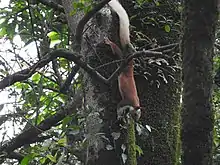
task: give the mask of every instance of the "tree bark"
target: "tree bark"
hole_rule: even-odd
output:
[[[151,70],[152,76],[147,80],[141,75],[135,77],[136,83],[138,90],[138,94],[141,102],[141,106],[145,109],[142,111],[141,122],[150,126],[153,128],[149,136],[144,137],[143,136],[137,136],[136,144],[140,146],[144,153],[143,155],[138,158],[138,165],[156,165],[160,164],[167,165],[175,165],[179,163],[180,151],[180,104],[181,82],[181,74],[180,70],[175,71],[177,72],[172,73],[175,80],[169,79],[166,85],[160,78],[160,87],[158,88],[155,82],[159,78],[154,74],[157,72],[157,68]],[[120,145],[122,141],[116,143],[118,149],[111,151],[101,150],[98,160],[98,165],[113,165],[111,164],[119,165],[121,160],[121,152]],[[156,37],[158,42],[164,44],[169,44],[170,40],[162,40],[155,30],[153,31],[145,31],[150,28],[146,26],[141,26],[143,25],[140,18],[136,19],[132,18],[131,21],[131,25],[134,26],[136,31],[139,31],[145,34],[151,33],[152,36]],[[121,1],[129,15],[130,16],[137,14],[134,8],[133,3],[129,0]],[[108,107],[108,114],[114,114],[114,115],[106,115],[108,119],[105,121],[106,125],[105,130],[106,134],[110,134],[108,130],[109,126],[112,122],[111,116],[115,116],[115,115],[114,107],[111,111]],[[175,61],[169,61],[171,66],[175,63],[179,63],[180,59],[176,57]],[[172,37],[172,41],[178,40],[178,36],[177,36],[171,32],[170,35],[176,36],[176,38]],[[132,43],[135,43],[135,38],[133,38]],[[165,74],[168,78],[170,73]],[[145,18],[144,11],[142,17]],[[139,15],[142,12],[138,11]],[[111,162],[115,159],[114,163]],[[163,32],[166,36],[165,32]],[[113,98],[116,96],[112,96]]]
[[[183,23],[184,21],[184,33],[182,41],[183,70],[183,101],[182,124],[182,143],[183,155],[182,159],[183,165],[212,165],[212,143],[213,137],[212,133],[213,129],[213,114],[211,101],[212,85],[212,67],[213,63],[212,59],[213,55],[213,50],[217,13],[217,0],[211,0],[203,1],[195,0],[188,0],[184,2]]]
[[[160,164],[167,165],[175,165],[179,160],[179,136],[180,94],[181,88],[180,71],[172,73],[175,80],[169,79],[166,85],[160,78],[160,87],[158,88],[155,82],[159,78],[154,75],[158,72],[157,68],[151,70],[153,76],[147,80],[142,76],[136,76],[136,82],[141,103],[141,106],[145,108],[142,112],[141,122],[150,126],[153,128],[149,136],[145,137],[141,136],[137,138],[137,143],[142,149],[144,153],[138,160],[138,165],[156,165]],[[124,143],[123,138],[119,140],[114,140],[111,133],[120,132],[116,122],[116,108],[120,98],[117,82],[113,82],[111,85],[107,86],[95,80],[90,78],[84,73],[84,79],[86,99],[87,104],[96,110],[100,109],[100,107],[104,109],[104,114],[102,117],[103,123],[102,128],[99,132],[103,132],[114,148],[113,150],[107,150],[106,147],[107,143],[101,146],[92,154],[89,155],[91,159],[86,162],[90,165],[122,165],[122,160],[121,156],[122,152],[121,145]],[[110,61],[111,57],[107,58],[110,53],[98,46],[96,48],[96,55],[91,46],[101,41],[102,36],[107,36],[107,33],[111,34],[113,40],[118,42],[118,20],[113,13],[113,17],[112,22],[98,14],[88,24],[88,28],[84,35],[82,54],[84,55],[86,60],[91,66],[95,67]],[[134,18],[131,22],[131,24],[136,27],[136,31],[140,31],[144,34],[151,33],[152,36],[156,36],[159,43],[168,44],[170,40],[164,41],[160,41],[157,31],[147,31],[146,33],[147,26],[141,26],[143,25],[141,21],[137,22]],[[131,0],[124,0],[123,3],[130,16],[135,15],[134,7]],[[106,77],[108,77],[110,72],[114,71],[116,66],[111,65],[108,67],[97,69],[100,73]],[[88,125],[93,125],[92,121],[96,121],[96,119],[90,118]],[[89,129],[91,134],[95,133],[99,129]],[[171,61],[170,62],[172,66],[176,61]],[[109,32],[109,28],[112,24],[112,28]],[[131,41],[135,43],[135,38]],[[107,59],[102,59],[104,55]],[[142,18],[145,17],[143,12]],[[168,73],[164,76],[168,77]],[[121,135],[121,137],[125,136],[126,135]],[[99,105],[94,107],[94,105]]]

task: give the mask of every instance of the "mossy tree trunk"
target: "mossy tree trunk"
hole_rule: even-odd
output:
[[[148,164],[153,165],[163,164],[164,165],[175,165],[179,163],[180,151],[180,95],[181,89],[180,72],[175,74],[176,82],[170,81],[166,84],[161,85],[159,89],[155,86],[154,86],[147,82],[142,79],[142,83],[139,79],[138,84],[141,91],[141,97],[143,101],[142,104],[146,108],[142,116],[142,121],[152,127],[152,132],[149,136],[145,137],[141,137],[138,141],[138,145],[140,145],[144,152],[144,155],[140,159],[139,164],[144,165]]]
[[[147,136],[137,136],[137,145],[140,146],[144,153],[141,157],[138,158],[138,165],[156,165],[160,164],[167,165],[176,165],[179,163],[180,153],[180,104],[181,82],[181,73],[179,69],[172,73],[175,80],[169,79],[167,84],[160,79],[160,84],[159,89],[156,83],[158,79],[156,75],[158,67],[151,70],[153,76],[152,76],[147,80],[141,75],[135,77],[136,82],[141,103],[141,105],[145,109],[142,111],[141,122],[148,125],[152,127],[152,132]],[[116,143],[118,150],[112,151],[102,150],[96,163],[99,165],[112,165],[113,160],[115,165],[120,164],[121,148],[120,150],[121,141]],[[105,132],[109,135],[109,130],[111,123],[113,123],[111,118],[116,110],[109,107],[109,111],[107,108],[108,115],[106,115],[106,119],[105,123],[106,127]],[[129,0],[124,0],[122,3],[128,12],[129,16],[135,15],[134,4]],[[136,30],[137,30],[145,34],[146,29],[148,28],[147,25],[143,26],[141,22],[134,19],[131,21],[131,25],[135,26]],[[176,64],[176,63],[180,64],[180,58],[176,58],[175,61],[169,61],[171,66]],[[161,41],[159,39],[157,40],[163,44],[169,44],[169,41]],[[132,43],[135,43],[135,39],[133,34],[132,39]],[[164,73],[167,78],[170,73]],[[176,41],[174,37],[172,41]],[[144,11],[142,17],[144,17]]]
[[[180,128],[179,126],[180,104],[180,95],[181,87],[180,72],[177,68],[176,72],[164,72],[164,75],[167,79],[167,84],[157,75],[158,71],[158,67],[153,67],[143,60],[143,65],[147,65],[150,70],[151,76],[146,80],[144,76],[140,74],[135,78],[141,103],[141,106],[145,108],[142,112],[141,122],[152,127],[152,131],[149,136],[137,136],[137,145],[140,146],[144,153],[138,160],[138,165],[173,165],[178,164],[179,158],[179,137]],[[117,82],[113,82],[111,85],[107,86],[99,82],[84,75],[85,88],[87,97],[86,98],[87,103],[97,111],[101,107],[104,111],[104,115],[102,116],[103,123],[101,132],[103,132],[106,138],[105,144],[99,147],[96,151],[89,147],[90,157],[88,161],[86,161],[88,165],[122,165],[122,144],[125,143],[125,138],[121,135],[121,139],[114,139],[112,132],[116,134],[121,131],[117,124],[116,117],[117,119],[116,110],[117,104],[120,100]],[[98,44],[95,52],[91,49],[91,45],[101,41],[102,36],[107,36],[107,33],[112,34],[112,39],[118,40],[117,25],[118,18],[113,16],[113,23],[109,22],[106,23],[106,15],[96,14],[89,24],[89,28],[85,34],[87,42],[84,42],[86,48],[82,50],[89,64],[94,67],[98,67],[111,59],[107,51],[103,49],[102,44]],[[148,35],[153,38],[156,38],[158,45],[162,45],[169,44],[170,39],[163,39],[165,38],[169,38],[169,34],[164,31],[164,29],[149,28],[147,24],[143,24],[142,20],[145,16],[144,10],[140,11],[135,10],[133,1],[129,0],[124,0],[122,3],[125,7],[130,17],[138,13],[138,16],[142,16],[131,20],[131,25],[135,27],[137,32]],[[108,77],[110,72],[114,71],[116,66],[109,65],[111,66],[97,69],[100,73],[106,77]],[[147,43],[136,43],[136,36],[132,31],[132,43],[143,49],[143,48],[147,49],[150,47],[141,47]],[[179,62],[179,58],[171,59],[167,59],[172,66]],[[111,24],[113,27],[111,33],[108,28]],[[176,53],[165,54],[171,57]],[[111,144],[113,148],[107,147],[107,144]],[[109,58],[104,60],[100,58],[104,57],[102,56]],[[94,134],[94,129],[92,129],[90,133]],[[176,39],[171,37],[171,38],[172,42]],[[99,104],[99,106],[94,107],[95,104]],[[169,75],[175,79],[169,78]],[[158,31],[160,31],[160,35],[158,35]],[[175,36],[172,32],[170,34]],[[137,66],[136,71],[139,69]],[[158,81],[160,85],[158,87]]]
[[[212,165],[212,141],[213,137],[212,133],[213,129],[213,112],[211,106],[212,75],[212,67],[213,47],[214,41],[217,11],[217,0],[211,0],[201,1],[197,0],[188,0],[184,2],[184,11],[183,15],[184,27],[184,33],[182,41],[183,69],[183,81],[184,85],[183,100],[182,127],[182,144],[183,154],[182,161],[184,165]]]
[[[141,76],[137,76],[136,78],[141,104],[145,109],[143,113],[141,118],[142,122],[152,127],[152,132],[146,137],[137,137],[138,144],[142,149],[145,154],[139,158],[138,165],[156,165],[160,164],[167,165],[175,165],[179,164],[180,152],[180,98],[182,81],[181,80],[181,71],[177,69],[175,72],[164,72],[165,77],[169,77],[170,73],[174,78],[174,80],[168,78],[168,84],[164,83],[157,75],[158,68],[154,68],[151,70],[152,76],[147,80]],[[173,42],[178,42],[178,35],[173,31],[166,33],[163,29],[157,28],[151,29],[151,26],[146,25],[142,25],[141,21],[133,20],[134,24],[130,23],[136,26],[138,30],[145,34],[156,38],[159,44],[164,45],[169,44]],[[174,60],[168,60],[170,66],[179,65],[181,62],[180,57],[176,56]],[[171,57],[179,52],[177,48],[175,51],[167,55]],[[160,1],[162,7],[164,5],[167,10],[168,7],[165,1]],[[131,17],[134,14],[131,9],[129,9]],[[160,83],[160,87],[159,85],[159,89],[157,85],[157,79]],[[141,17],[145,18],[146,15],[143,11],[143,15]],[[172,14],[173,10],[170,17],[174,19]],[[136,24],[139,22],[141,24]]]

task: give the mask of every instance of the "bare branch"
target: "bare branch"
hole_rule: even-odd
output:
[[[72,52],[69,52],[63,49],[60,49],[58,50],[53,51],[46,56],[41,60],[30,67],[28,68],[17,72],[4,78],[4,79],[0,81],[0,89],[4,89],[4,88],[14,84],[14,83],[19,82],[25,80],[31,76],[37,71],[35,70],[43,67],[47,64],[54,59],[58,57],[62,57],[74,62],[81,61],[78,56],[77,58]]]
[[[0,115],[0,126],[8,120],[12,118],[16,118],[20,117],[26,113],[20,112],[18,113],[14,113],[8,114]]]
[[[156,48],[148,49],[151,51],[162,51],[175,47],[179,45],[179,43],[172,43],[174,44],[170,44],[162,46]]]

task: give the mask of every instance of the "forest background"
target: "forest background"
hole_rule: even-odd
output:
[[[129,164],[134,157],[130,157],[127,151],[130,144],[127,144],[125,129],[118,125],[117,114],[117,105],[121,99],[117,83],[117,77],[123,67],[118,60],[114,60],[111,48],[103,42],[106,36],[119,46],[119,22],[118,17],[107,4],[109,0],[98,1],[44,0],[11,0],[8,6],[1,6],[0,17],[0,32],[1,42],[0,65],[0,86],[1,94],[5,92],[1,100],[5,99],[0,106],[1,111],[0,120],[1,141],[0,146],[0,162],[6,164],[58,164],[113,165]],[[133,57],[135,62],[134,67],[135,79],[142,109],[141,120],[135,123],[136,142],[134,148],[137,158],[137,165],[196,165],[201,164],[208,165],[220,163],[220,141],[219,108],[220,94],[219,87],[220,83],[219,32],[217,6],[217,0],[202,1],[196,0],[187,0],[182,3],[178,0],[122,0],[121,2],[130,17],[131,42],[136,50]]]

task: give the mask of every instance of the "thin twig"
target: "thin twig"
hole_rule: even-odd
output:
[[[170,44],[162,46],[156,48],[148,49],[151,51],[164,51],[164,50],[172,48],[179,45],[179,43],[172,43],[174,44]]]
[[[109,65],[113,64],[117,63],[116,64],[121,62],[125,60],[121,59],[120,60],[116,60],[106,63],[103,64],[99,66],[94,68],[95,70],[96,68],[96,70],[104,67]]]
[[[76,74],[79,70],[80,69],[79,65],[74,65],[76,66],[72,67],[71,73],[70,73],[66,79],[66,80],[62,85],[60,89],[61,94],[62,93],[66,93],[66,92],[71,84],[72,81]]]
[[[55,79],[56,79],[58,84],[61,86],[62,81],[62,77],[60,73],[58,67],[59,69],[58,63],[56,59],[55,59],[53,60],[52,61],[52,67],[56,76]]]
[[[28,5],[28,9],[30,17],[31,29],[32,36],[34,40],[37,52],[39,60],[40,59],[41,59],[40,55],[40,51],[38,47],[36,38],[34,28],[33,15],[32,16],[33,9],[31,8],[29,0],[27,1]]]
[[[60,5],[50,0],[49,1],[47,0],[39,0],[37,1],[45,5],[54,9],[58,11],[64,12],[64,10],[63,6]]]
[[[118,76],[127,65],[133,58],[137,58],[144,55],[148,55],[150,57],[160,56],[164,55],[160,52],[145,50],[147,51],[138,51],[129,56],[128,58],[124,60],[125,61],[121,63],[120,67],[118,67],[114,73],[108,78],[106,82],[108,83],[110,82]]]

